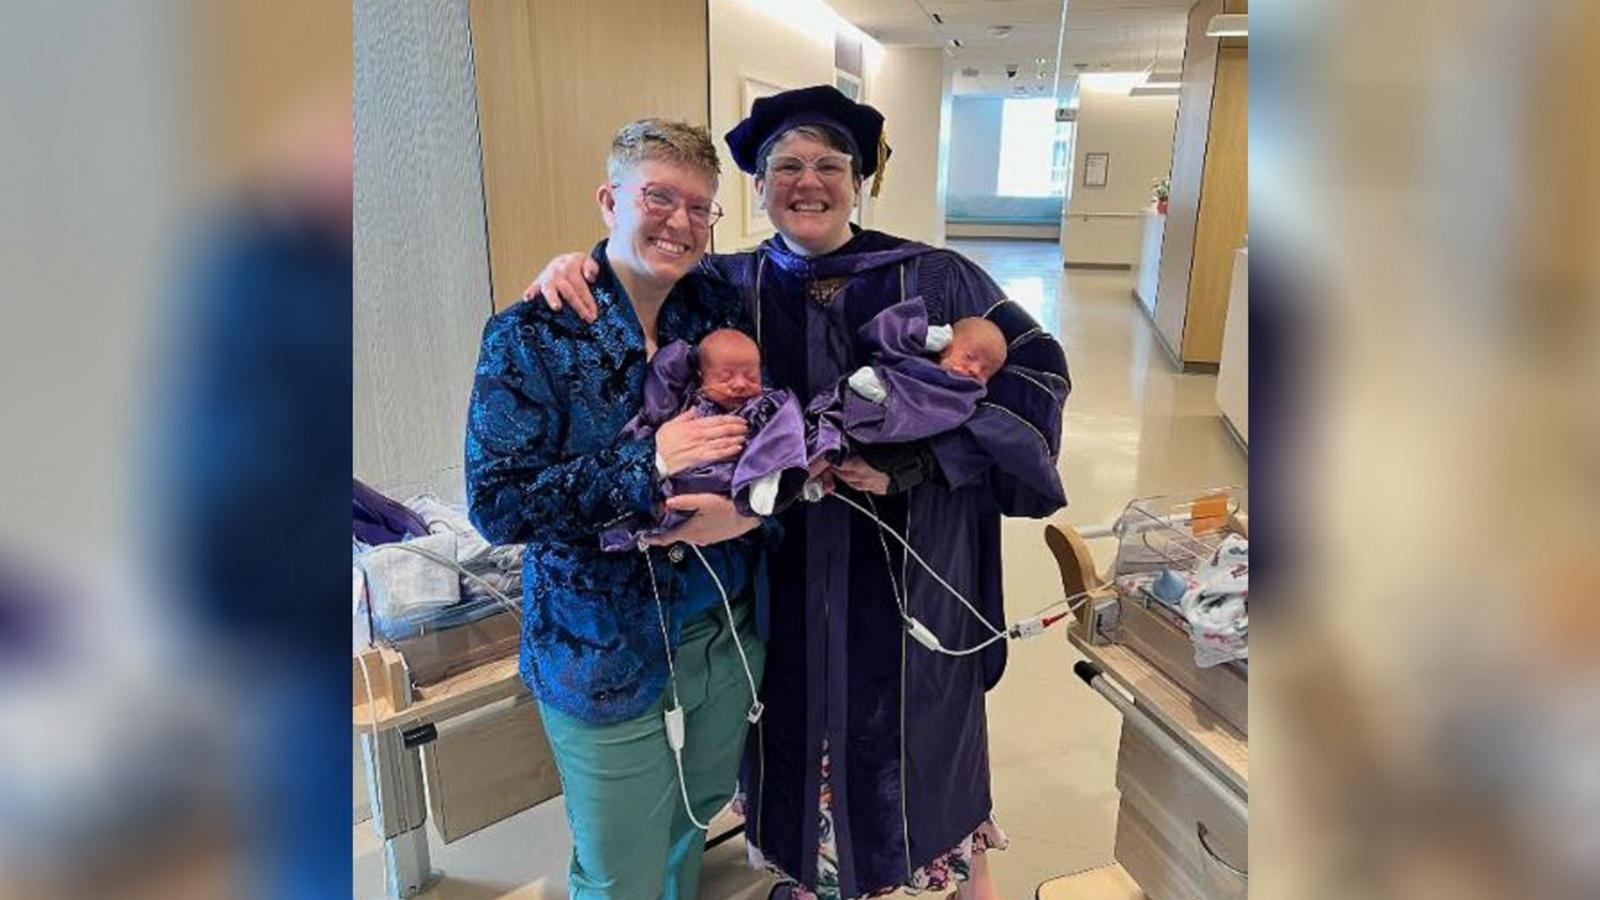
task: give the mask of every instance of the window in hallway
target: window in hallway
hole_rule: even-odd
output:
[[[1008,99],[1003,102],[997,188],[997,195],[1015,197],[1058,197],[1063,195],[1067,174],[1067,162],[1070,158],[1068,125],[1055,122],[1056,101],[1052,98]]]

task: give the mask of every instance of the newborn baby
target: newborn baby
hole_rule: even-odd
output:
[[[803,421],[799,404],[789,391],[762,389],[760,350],[750,337],[735,329],[719,329],[704,336],[696,348],[678,340],[661,348],[652,358],[645,381],[643,409],[620,432],[623,439],[647,438],[666,421],[692,407],[700,416],[730,414],[743,418],[749,426],[744,450],[737,458],[710,463],[672,474],[661,484],[665,496],[711,492],[731,497],[742,514],[769,516],[785,501],[797,497],[805,479],[806,454]],[[667,508],[652,520],[637,515],[604,530],[600,540],[604,550],[634,549],[640,537],[658,535],[685,523],[690,515]]]
[[[762,391],[759,348],[750,337],[734,329],[719,329],[705,336],[698,346],[698,361],[700,372],[700,392],[724,413],[733,413],[746,402],[760,395]]]
[[[872,364],[856,370],[833,389],[817,395],[807,409],[808,459],[837,462],[848,453],[850,444],[897,443],[924,439],[961,425],[974,413],[990,379],[1006,365],[1007,345],[1000,327],[981,317],[967,317],[945,326],[928,325],[927,310],[920,299],[912,298],[885,309],[860,329],[857,336],[868,349]]]
[[[1004,366],[1007,356],[1006,342],[1000,327],[981,317],[968,317],[958,320],[952,326],[928,326],[924,345],[927,351],[937,353],[938,366],[946,372],[973,379],[983,386]],[[889,402],[888,386],[873,366],[865,366],[850,375],[847,383],[851,389],[864,398],[880,405]]]

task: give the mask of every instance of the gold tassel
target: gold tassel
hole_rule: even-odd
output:
[[[874,199],[879,196],[890,152],[885,131],[880,131],[877,152],[878,161],[869,195]]]

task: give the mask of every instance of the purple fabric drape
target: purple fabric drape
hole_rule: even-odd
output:
[[[426,524],[420,516],[399,502],[387,497],[357,479],[353,479],[353,536],[365,544],[374,545],[397,542],[409,537],[419,537],[429,533]]]
[[[925,351],[928,323],[927,309],[921,298],[911,298],[884,309],[857,330],[858,341],[889,397],[883,404],[875,403],[850,388],[844,378],[813,399],[806,409],[808,448],[811,459],[825,458],[835,463],[848,454],[850,443],[897,443],[921,440],[957,427],[972,415],[985,392],[982,383],[944,371]]]

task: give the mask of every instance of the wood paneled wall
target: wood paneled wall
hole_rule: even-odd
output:
[[[605,233],[593,196],[605,177],[604,162],[612,138],[620,125],[650,115],[705,125],[709,122],[707,0],[470,0],[494,305],[497,310],[519,300],[523,288],[554,253],[588,248]]]
[[[1185,363],[1214,364],[1219,362],[1234,251],[1241,245],[1247,228],[1248,140],[1248,48],[1243,41],[1211,39],[1205,35],[1206,25],[1215,14],[1248,12],[1246,0],[1202,0],[1190,10],[1173,158],[1169,213],[1164,234],[1155,322],[1165,344]]]
[[[1188,295],[1188,315],[1181,348],[1183,360],[1212,363],[1220,361],[1232,266],[1247,229],[1248,51],[1242,47],[1221,46],[1218,55],[1200,209]]]

